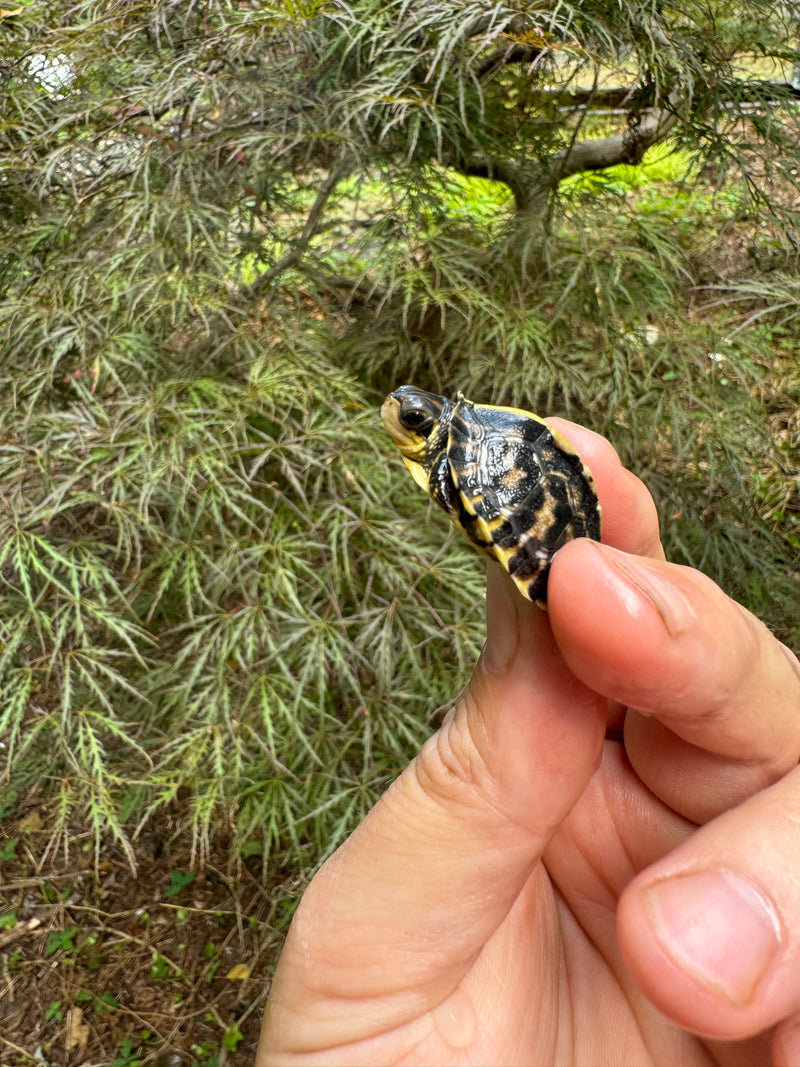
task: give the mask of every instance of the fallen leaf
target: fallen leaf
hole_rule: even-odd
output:
[[[37,810],[20,820],[18,827],[22,833],[35,833],[41,831],[44,825],[43,819]]]
[[[240,963],[233,966],[228,972],[225,977],[232,980],[247,980],[250,976],[250,969],[248,965]]]
[[[0,9],[0,18],[3,18],[17,15],[21,13],[24,9],[24,5],[14,9]]]
[[[67,1052],[76,1047],[82,1051],[87,1047],[90,1032],[90,1025],[84,1021],[84,1017],[82,1009],[78,1007],[74,1007],[68,1012],[67,1021],[67,1027],[66,1044]]]

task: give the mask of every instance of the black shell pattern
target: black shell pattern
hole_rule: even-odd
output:
[[[524,596],[544,607],[546,603],[547,578],[552,557],[567,542],[580,536],[600,540],[601,523],[600,510],[592,476],[571,445],[536,416],[510,409],[477,405],[459,396],[450,421],[446,453],[457,513],[451,516],[480,551],[496,559],[507,570]]]

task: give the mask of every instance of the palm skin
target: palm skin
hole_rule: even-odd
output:
[[[800,674],[795,660],[760,624],[697,572],[664,564],[651,497],[600,438],[562,422],[595,474],[604,514],[604,548],[585,541],[569,544],[552,564],[548,616],[521,598],[497,568],[490,568],[487,592],[487,643],[472,680],[438,731],[352,836],[315,876],[296,914],[276,976],[264,1024],[258,1064],[776,1064],[800,1061],[800,846],[791,860],[792,813],[800,817]]]

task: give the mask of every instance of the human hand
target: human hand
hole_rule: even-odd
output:
[[[436,733],[349,839],[317,873],[298,909],[278,967],[264,1023],[258,1064],[711,1064],[788,1067],[800,1061],[800,669],[794,657],[752,616],[696,571],[663,563],[652,499],[602,438],[560,420],[551,420],[577,446],[595,475],[604,518],[605,547],[583,540],[569,543],[553,561],[548,590],[549,616],[522,599],[498,568],[490,565],[487,587],[487,643],[471,682]]]

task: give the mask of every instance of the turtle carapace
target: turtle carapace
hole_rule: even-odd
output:
[[[412,476],[482,553],[498,562],[509,574],[525,597],[545,608],[549,566],[555,551],[578,536],[600,540],[601,522],[600,509],[592,475],[570,443],[536,415],[518,409],[472,403],[459,393],[455,401],[406,385],[389,394],[382,408],[382,418]]]

